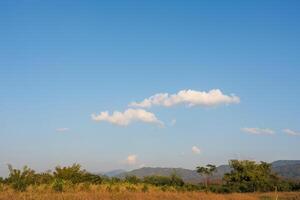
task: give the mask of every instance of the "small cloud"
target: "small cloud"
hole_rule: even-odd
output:
[[[197,146],[193,146],[192,148],[192,152],[195,154],[200,154],[201,151],[200,150]]]
[[[154,113],[149,112],[142,109],[128,109],[123,112],[115,111],[110,115],[108,111],[102,112],[98,115],[94,114],[92,114],[92,120],[97,121],[106,121],[113,124],[121,126],[126,126],[133,122],[138,121],[140,121],[146,123],[151,123],[156,124],[160,126],[163,126],[163,122],[157,119],[157,118]]]
[[[56,131],[59,132],[66,132],[70,130],[69,128],[57,128]]]
[[[285,129],[282,131],[288,135],[293,136],[300,136],[300,132],[289,129]]]
[[[143,168],[147,165],[144,164],[141,164],[140,163],[139,168]]]
[[[148,98],[147,98],[140,102],[133,102],[128,105],[134,107],[149,108],[153,106],[162,106],[169,107],[174,106],[180,104],[185,104],[189,106],[198,106],[196,105],[208,107],[223,104],[235,104],[240,103],[240,98],[234,94],[230,95],[224,95],[220,89],[214,89],[207,92],[205,91],[199,91],[188,89],[190,90],[182,90],[175,94],[162,93],[158,93]]]
[[[136,164],[137,160],[137,155],[128,155],[127,159],[126,160],[127,164],[132,165]]]
[[[257,135],[271,135],[275,134],[275,131],[272,130],[267,128],[246,128],[248,127],[240,129],[244,132],[246,132],[250,134]]]
[[[176,118],[175,120],[174,118],[172,121],[171,119],[170,126],[175,126],[177,122]]]

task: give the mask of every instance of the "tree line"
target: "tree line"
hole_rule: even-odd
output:
[[[17,191],[21,192],[26,191],[27,187],[31,185],[41,185],[45,184],[50,185],[54,191],[61,192],[63,191],[66,184],[71,184],[75,185],[84,183],[85,184],[102,184],[106,183],[113,184],[123,183],[138,184],[143,184],[145,185],[144,189],[147,190],[147,185],[151,185],[159,187],[163,189],[167,187],[173,187],[181,191],[207,191],[220,193],[241,192],[257,192],[280,191],[300,191],[300,182],[282,179],[276,174],[271,171],[271,164],[264,162],[257,163],[253,161],[245,160],[232,160],[228,162],[232,170],[228,173],[227,172],[219,183],[210,183],[210,179],[217,169],[216,166],[209,164],[206,166],[199,166],[195,169],[204,179],[204,181],[198,184],[185,183],[175,172],[169,176],[147,176],[143,178],[139,178],[135,176],[127,176],[123,178],[109,177],[93,174],[81,168],[80,164],[74,164],[70,166],[63,167],[57,166],[54,170],[41,173],[37,173],[32,169],[26,166],[21,169],[16,169],[12,166],[8,164],[9,174],[7,178],[0,178],[0,184],[4,185],[8,185]]]

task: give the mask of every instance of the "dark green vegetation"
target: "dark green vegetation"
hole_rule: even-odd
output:
[[[174,172],[185,181],[183,182],[196,184],[205,181],[205,176],[198,174],[196,170],[185,169],[181,168],[162,168],[145,167],[127,172],[125,172],[120,170],[107,173],[105,175],[113,177],[123,178],[128,175],[133,175],[142,178],[146,176],[156,175],[165,176],[169,176]],[[284,179],[288,179],[298,181],[296,180],[300,180],[300,161],[294,160],[279,160],[271,163],[271,170],[279,176]],[[213,182],[217,182],[223,178],[225,174],[231,171],[230,165],[222,165],[217,167],[215,172],[213,174],[209,179]]]
[[[102,176],[90,173],[82,169],[80,165],[74,164],[68,167],[56,167],[53,172],[50,171],[42,173],[37,173],[33,170],[25,166],[22,170],[15,169],[9,164],[9,175],[6,179],[0,178],[0,185],[3,184],[11,186],[14,190],[23,192],[31,185],[49,185],[55,192],[62,192],[65,186],[76,185],[80,184],[88,188],[89,184],[97,185],[98,184],[104,184],[115,185],[118,183],[143,184],[145,185],[143,191],[147,192],[149,185],[157,186],[162,188],[162,190],[167,187],[173,187],[180,191],[209,191],[218,193],[241,192],[257,192],[280,191],[296,191],[300,190],[300,182],[284,179],[277,175],[272,169],[271,165],[265,162],[257,163],[253,161],[243,160],[245,161],[231,160],[229,163],[229,169],[222,179],[211,181],[211,179],[217,171],[217,168],[213,165],[208,165],[204,167],[197,167],[196,172],[205,177],[204,181],[192,184],[185,182],[175,170],[168,176],[154,175],[144,176],[143,178],[133,175],[128,175],[122,178]]]
[[[244,161],[232,160],[228,163],[233,170],[230,172],[225,174],[223,180],[226,186],[230,191],[239,192],[265,192],[275,190],[283,191],[287,191],[295,189],[300,189],[299,183],[288,182],[288,181],[282,179],[273,172],[271,170],[271,165],[265,162],[257,163],[253,161],[244,160]]]

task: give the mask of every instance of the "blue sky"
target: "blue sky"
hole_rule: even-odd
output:
[[[207,163],[222,164],[233,158],[271,161],[279,159],[299,159],[300,141],[299,109],[300,87],[300,56],[300,3],[296,1],[160,1],[77,1],[55,0],[51,1],[31,0],[0,1],[0,175],[7,175],[7,162],[19,167],[26,164],[38,170],[45,170],[58,165],[66,165],[76,162],[80,163],[90,171],[105,171],[118,168],[131,169],[143,166],[157,166],[193,168]],[[240,99],[239,103],[225,103],[221,101],[210,107],[201,103],[192,106],[186,101],[167,107],[163,105],[152,106],[147,108],[138,108],[127,106],[132,102],[140,102],[158,93],[176,94],[183,90],[191,90],[207,94],[214,89],[219,89],[226,98],[234,95]],[[99,116],[101,112],[108,111],[110,115],[114,111],[124,112],[128,109],[141,109],[154,115],[164,126],[140,121],[140,116],[134,115],[136,120],[122,126],[105,121],[95,121],[90,117],[93,113]]]

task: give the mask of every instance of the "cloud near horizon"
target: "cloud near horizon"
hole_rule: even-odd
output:
[[[275,134],[275,131],[271,130],[273,129],[263,128],[250,128],[247,127],[240,129],[244,132],[246,132],[250,134],[257,135],[271,135]]]
[[[106,121],[113,124],[121,126],[126,126],[133,122],[138,121],[146,123],[150,123],[159,125],[160,126],[161,126],[165,125],[158,119],[157,118],[154,113],[149,112],[142,109],[128,109],[123,112],[115,111],[110,115],[108,111],[101,112],[99,115],[93,114],[91,116],[92,120],[100,122],[101,121]]]
[[[300,132],[295,131],[290,129],[285,129],[282,131],[288,135],[293,136],[300,136]]]
[[[200,154],[201,152],[201,151],[197,146],[193,146],[192,148],[192,152],[195,154]]]
[[[240,99],[238,96],[232,95],[224,95],[220,89],[213,89],[207,92],[203,91],[199,91],[188,89],[190,90],[182,90],[177,93],[178,94],[159,93],[147,98],[140,102],[133,102],[129,104],[129,106],[134,107],[149,108],[153,106],[162,106],[169,107],[174,106],[180,104],[185,104],[191,107],[191,106],[195,106],[199,105],[200,106],[209,107],[218,105],[223,104],[236,104],[240,103]]]
[[[131,155],[128,155],[126,159],[127,164],[133,165],[137,163],[137,155],[133,155],[135,154]]]

